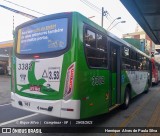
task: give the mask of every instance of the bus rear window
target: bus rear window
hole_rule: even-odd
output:
[[[65,49],[67,45],[67,38],[68,20],[67,18],[63,18],[61,19],[51,20],[42,22],[27,26],[18,30],[18,34],[17,49],[17,53],[20,54],[30,54],[45,53],[49,52],[58,51]]]

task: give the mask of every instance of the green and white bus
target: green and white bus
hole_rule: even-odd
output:
[[[84,16],[76,12],[70,12],[68,13],[62,13],[50,15],[32,20],[21,25],[16,28],[15,40],[13,52],[12,67],[12,88],[11,97],[13,106],[22,109],[62,118],[77,119],[86,118],[106,113],[118,106],[122,105],[127,108],[131,99],[142,92],[147,91],[150,86],[152,81],[150,63],[150,58],[145,54],[135,48],[128,43],[118,38]]]

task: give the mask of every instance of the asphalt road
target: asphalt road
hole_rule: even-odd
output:
[[[142,127],[160,127],[160,86],[155,86],[150,89],[149,93],[145,94],[142,94],[132,100],[130,107],[126,110],[122,110],[118,108],[114,110],[109,113],[98,116],[84,120],[75,120],[61,119],[57,118],[36,113],[34,113],[18,109],[11,106],[10,101],[10,78],[8,77],[0,77],[0,115],[1,113],[0,120],[0,127],[6,128],[15,127],[20,127],[24,128],[29,127],[34,128],[41,127],[39,128],[45,127],[49,127],[47,131],[54,130],[59,132],[60,133],[48,134],[44,134],[47,135],[57,135],[55,136],[64,135],[70,136],[75,135],[84,135],[88,136],[92,135],[96,136],[107,135],[114,136],[112,135],[120,136],[124,135],[128,136],[137,135],[141,136],[145,135],[149,135],[152,133],[95,133],[96,129],[101,128],[115,127],[120,128],[125,127],[123,128],[137,127],[141,128]],[[75,132],[77,128],[81,127],[82,129],[82,133],[66,133],[63,132],[63,127],[68,127],[68,130],[75,130]],[[89,125],[79,124],[82,123],[87,123],[83,121],[88,121]],[[22,135],[26,136],[29,134],[19,134]],[[43,134],[32,134],[35,135],[45,135]],[[83,128],[87,128],[87,131],[85,130],[83,131]],[[160,135],[155,133],[154,133],[151,135],[155,134],[156,135]],[[12,134],[13,135],[17,136],[17,134]],[[4,135],[6,134],[0,134],[0,135]],[[83,133],[85,131],[87,133]],[[11,134],[7,134],[7,135],[11,135]]]
[[[10,87],[11,87],[10,81],[10,77],[8,76],[4,76],[0,75],[0,105],[10,103],[10,89],[11,91]]]

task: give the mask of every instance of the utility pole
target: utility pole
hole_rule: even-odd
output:
[[[102,7],[102,18],[101,25],[103,28],[103,18],[104,14],[103,16],[104,12],[104,7]]]
[[[106,16],[108,13],[108,11],[106,11],[105,12],[104,7],[102,7],[102,16],[101,25],[103,28],[103,24],[104,16]]]
[[[13,37],[13,41],[15,37],[14,32],[14,15],[13,18],[13,32],[12,30]]]

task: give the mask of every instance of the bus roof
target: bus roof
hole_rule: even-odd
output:
[[[106,35],[113,39],[117,41],[117,42],[121,42],[120,43],[125,45],[134,50],[143,55],[149,59],[151,59],[151,57],[146,54],[135,47],[129,43],[125,41],[124,40],[119,38],[110,32],[105,29],[94,22],[88,18],[81,14],[77,12],[73,12],[76,14],[78,14],[82,16],[88,20],[90,22],[92,22],[92,25],[93,23],[96,27],[96,29],[98,25],[99,30],[101,30],[106,34],[108,34]]]
[[[105,29],[100,26],[88,18],[78,12],[61,12],[63,13],[58,13],[45,16],[44,16],[37,18],[34,19],[30,21],[26,22],[22,24],[17,27],[16,28],[17,31],[18,29],[28,25],[33,24],[37,22],[41,22],[43,20],[49,20],[54,17],[60,17],[58,18],[66,16],[71,16],[72,14],[76,14],[84,18],[86,18],[84,19],[90,22],[88,23],[92,23],[95,27],[96,25],[96,29],[98,27],[99,30],[103,31],[106,35],[119,42],[122,44],[126,45],[127,46],[141,54],[150,59],[152,58],[146,54],[135,47],[129,43],[119,38]]]

